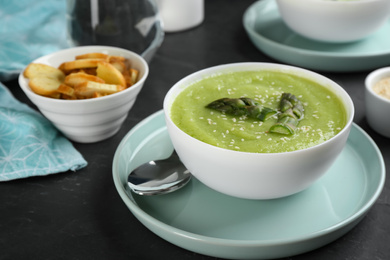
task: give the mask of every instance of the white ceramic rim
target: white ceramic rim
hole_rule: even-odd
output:
[[[282,154],[287,154],[307,152],[320,146],[323,146],[342,135],[347,131],[349,131],[353,121],[355,111],[353,102],[348,93],[338,84],[332,80],[318,73],[305,69],[293,66],[273,63],[255,62],[244,62],[242,63],[236,63],[226,64],[210,67],[193,73],[185,77],[173,85],[169,90],[164,98],[163,107],[166,119],[178,130],[196,142],[199,142],[219,150],[220,149],[227,153],[240,153],[247,154],[247,156],[257,156],[260,154],[263,156],[276,156]],[[189,135],[180,129],[172,120],[170,116],[170,109],[174,99],[172,99],[173,94],[180,85],[184,85],[183,89],[200,80],[193,81],[190,79],[196,77],[200,74],[204,76],[203,78],[222,73],[228,73],[230,68],[234,68],[239,66],[242,67],[246,67],[249,69],[244,69],[232,70],[235,71],[240,71],[261,70],[258,68],[254,68],[260,66],[268,66],[263,70],[291,71],[300,73],[293,74],[311,80],[315,79],[307,77],[310,75],[318,79],[322,82],[332,86],[332,92],[337,95],[344,105],[347,113],[350,110],[350,115],[348,116],[346,124],[340,132],[328,140],[317,145],[304,149],[286,152],[276,153],[255,153],[231,150],[208,144]],[[333,92],[334,88],[341,93],[340,94]],[[191,81],[191,83],[185,84],[186,81]],[[169,108],[169,114],[165,113]],[[343,94],[345,98],[341,98]],[[254,69],[250,69],[252,66]],[[348,109],[348,107],[352,108]]]
[[[117,47],[97,45],[92,45],[88,46],[82,46],[69,48],[54,52],[40,57],[32,61],[31,63],[38,63],[42,60],[47,59],[48,57],[73,51],[74,50],[82,50],[84,49],[89,52],[102,52],[102,50],[111,51],[122,52],[127,53],[137,58],[144,68],[146,72],[138,80],[134,85],[119,92],[110,95],[104,96],[97,98],[84,99],[76,100],[71,100],[57,99],[43,96],[35,93],[28,85],[28,79],[23,76],[24,70],[19,74],[18,82],[23,91],[31,94],[35,98],[39,101],[55,104],[61,103],[74,104],[98,102],[101,100],[108,100],[114,98],[118,95],[131,91],[135,88],[138,88],[145,81],[148,76],[149,72],[149,67],[146,61],[143,57],[136,53],[132,51],[125,49]],[[68,60],[71,61],[72,59]]]
[[[390,67],[385,67],[373,71],[366,77],[365,82],[365,86],[367,91],[377,98],[385,102],[390,104],[390,99],[384,97],[378,94],[373,90],[373,86],[382,79],[390,77]]]

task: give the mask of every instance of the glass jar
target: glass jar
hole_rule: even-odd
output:
[[[119,47],[133,51],[143,56],[149,63],[152,58],[164,39],[164,33],[158,13],[157,5],[154,0],[67,0],[67,21],[68,39],[70,46],[98,45],[102,45]]]

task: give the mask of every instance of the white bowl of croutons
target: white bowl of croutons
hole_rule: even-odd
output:
[[[142,88],[149,72],[148,64],[141,56],[131,51],[115,47],[101,46],[83,46],[63,50],[38,58],[28,65],[19,76],[19,85],[30,100],[36,105],[43,115],[51,121],[66,137],[75,142],[86,143],[98,142],[108,138],[118,132],[134,103],[138,94]]]

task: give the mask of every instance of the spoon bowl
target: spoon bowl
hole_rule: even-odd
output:
[[[191,174],[181,162],[176,152],[174,150],[172,154],[169,158],[162,160],[153,160],[141,165],[132,171],[128,176],[128,187],[135,193],[141,195],[159,195],[169,193],[177,190],[187,184],[191,178]]]

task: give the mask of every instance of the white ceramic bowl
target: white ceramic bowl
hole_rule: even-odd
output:
[[[202,23],[204,19],[204,0],[188,0],[184,1],[170,0],[156,0],[159,9],[159,13],[161,18],[163,22],[163,28],[165,32],[176,32],[186,30],[194,27]]]
[[[58,67],[62,62],[74,60],[76,55],[94,52],[102,52],[108,54],[123,56],[131,61],[131,66],[140,71],[138,82],[129,88],[120,92],[110,95],[93,99],[77,100],[63,100],[50,98],[38,95],[32,91],[28,85],[28,80],[23,75],[23,71],[19,76],[19,85],[30,100],[36,105],[43,115],[51,121],[65,136],[71,140],[82,143],[90,143],[100,141],[108,138],[114,135],[121,127],[135,101],[138,94],[142,88],[149,72],[148,64],[141,56],[135,53],[121,48],[102,46],[83,46],[62,50],[39,58],[33,61],[33,63],[42,63],[56,67]]]
[[[389,17],[390,13],[390,0],[354,0],[350,1],[312,0],[276,0],[280,14],[287,26],[300,35],[316,40],[330,42],[347,42],[362,39],[379,29]]]
[[[390,99],[384,97],[379,95],[373,90],[373,86],[381,80],[385,78],[390,78],[390,67],[386,67],[374,71],[370,73],[367,77],[365,81],[365,97],[366,115],[367,121],[371,128],[373,128],[375,131],[384,136],[390,138],[390,116],[389,118],[390,110]]]
[[[235,63],[208,68],[187,76],[174,85],[167,93],[163,104],[167,128],[174,147],[182,161],[195,177],[209,187],[220,192],[237,197],[251,199],[265,199],[278,198],[296,193],[306,188],[323,175],[332,164],[344,147],[350,131],[354,113],[354,106],[348,94],[337,84],[329,79],[310,71],[290,66],[267,63]],[[223,149],[197,140],[184,132],[174,124],[170,117],[172,102],[181,91],[196,81],[217,73],[240,71],[248,70],[269,70],[280,71],[311,79],[326,87],[336,94],[342,101],[346,109],[348,118],[346,125],[336,136],[321,144],[307,149],[281,153],[249,153]]]

